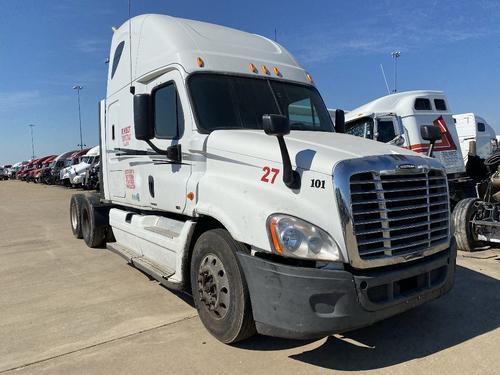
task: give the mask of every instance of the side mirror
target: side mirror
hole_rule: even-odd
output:
[[[441,139],[441,133],[438,127],[433,125],[424,125],[420,128],[422,140],[423,139],[430,142],[430,145],[427,156],[432,157],[432,153],[434,146],[435,142]]]
[[[273,114],[265,114],[262,116],[263,128],[267,135],[276,136],[279,144],[283,166],[283,181],[288,188],[293,189],[299,189],[301,184],[300,177],[297,171],[293,170],[289,154],[284,138],[284,135],[290,134],[290,126],[288,118],[285,116]]]
[[[282,136],[286,135],[290,133],[290,126],[288,118],[285,116],[274,114],[265,114],[262,116],[263,128],[267,135],[276,136]]]
[[[150,140],[154,138],[154,131],[153,124],[151,118],[151,96],[148,94],[138,94],[134,96],[133,100],[134,116],[134,125],[135,135],[136,139],[145,141]]]
[[[336,109],[335,114],[335,131],[338,133],[345,133],[345,115],[344,111],[340,109]]]

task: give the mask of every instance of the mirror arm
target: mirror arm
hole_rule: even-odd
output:
[[[284,137],[280,135],[277,136],[283,163],[283,181],[288,188],[295,189],[299,189],[301,184],[300,176],[298,172],[292,169],[291,161],[289,155],[285,142]]]
[[[435,145],[435,141],[432,141],[430,144],[428,151],[427,156],[432,157],[434,145]]]
[[[167,156],[168,159],[177,162],[181,163],[181,158],[179,157],[176,159],[171,158],[168,149],[166,150],[162,150],[160,149],[149,140],[144,141],[157,153],[161,155]],[[180,145],[177,145],[173,146],[168,147],[175,147],[179,146],[180,148]]]

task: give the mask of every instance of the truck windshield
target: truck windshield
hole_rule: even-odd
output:
[[[314,87],[298,84],[267,79],[249,78],[215,74],[195,74],[189,80],[188,84],[193,101],[199,127],[203,130],[209,132],[220,129],[262,129],[262,114],[280,114],[288,116],[292,130],[299,130],[333,132],[334,130],[332,122],[327,110],[318,92]]]

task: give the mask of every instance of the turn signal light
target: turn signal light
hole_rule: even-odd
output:
[[[201,68],[204,67],[204,61],[199,57],[197,57],[196,61],[198,66]]]
[[[190,192],[187,194],[187,198],[192,201],[194,198],[194,193],[192,192]]]
[[[273,218],[269,223],[269,230],[274,247],[275,251],[279,254],[281,255],[283,254],[283,250],[281,246],[280,242],[278,238],[277,229],[276,227],[279,220],[277,218]]]

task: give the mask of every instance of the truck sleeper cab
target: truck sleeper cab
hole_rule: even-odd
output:
[[[429,149],[429,143],[423,139],[420,130],[423,125],[433,125],[439,127],[441,134],[441,140],[437,142],[433,150],[433,156],[445,166],[450,186],[450,197],[453,205],[463,198],[475,195],[474,182],[466,173],[459,139],[450,108],[445,95],[440,91],[418,90],[391,94],[374,100],[348,112],[346,116],[346,133],[406,148],[421,153],[427,153]]]
[[[453,283],[456,248],[449,230],[448,190],[443,166],[436,160],[410,151],[336,133],[325,105],[310,76],[281,45],[262,37],[215,25],[160,15],[144,15],[132,18],[114,32],[111,48],[106,99],[100,102],[101,193],[72,196],[70,207],[72,233],[92,247],[106,246],[169,288],[190,290],[204,326],[221,342],[232,343],[256,333],[293,338],[317,337],[361,327],[403,311],[446,293]],[[128,49],[130,27],[132,31],[132,49]],[[133,75],[130,80],[130,56]]]

